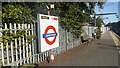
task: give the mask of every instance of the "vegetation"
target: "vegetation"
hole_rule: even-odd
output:
[[[60,2],[62,3],[57,2],[53,4],[55,4],[55,9],[54,14],[51,15],[55,15],[59,17],[59,22],[60,20],[59,24],[65,29],[69,31],[75,35],[77,37],[79,37],[83,30],[82,29],[82,25],[83,27],[84,23],[88,23],[94,19],[90,16],[93,15],[95,13],[94,10],[95,6],[98,5],[102,10],[104,2],[89,2],[91,3],[85,2],[76,2],[72,3],[68,2]],[[37,14],[40,13],[47,14],[48,9],[47,11],[46,5],[48,5],[51,3],[26,3],[20,2],[22,3],[15,2],[17,3],[3,3],[3,6],[2,11],[3,9],[2,16],[2,23],[8,23],[6,24],[13,23],[32,23],[32,22],[37,20]],[[11,34],[10,31],[2,31],[3,34],[4,32],[4,34],[1,39],[2,39],[1,41],[5,43],[11,40],[12,38],[12,40],[17,39],[20,37],[24,36],[25,35],[25,31],[19,31],[21,30],[17,31],[17,34]],[[29,38],[29,39],[34,36],[30,36],[26,37]],[[98,24],[99,28],[101,24]],[[98,19],[98,21],[102,21],[100,20]]]
[[[98,40],[101,36],[102,31],[101,31],[100,27],[98,27],[96,33],[96,37]]]
[[[98,17],[100,18],[97,18],[96,22],[96,26],[99,27],[101,27],[104,22],[103,22],[102,18]]]
[[[26,23],[33,23],[34,18],[35,19],[32,15],[32,11],[28,6],[24,6],[24,3],[4,3],[6,4],[2,3],[4,4],[2,10],[3,10],[2,13],[2,27],[4,30],[5,26],[4,23],[7,23],[8,27],[7,27],[8,29],[11,22],[12,24],[13,22],[12,27],[14,23],[19,24]],[[24,37],[22,36],[26,36],[27,37],[25,38],[27,39],[29,44],[32,42],[32,38],[35,37],[31,35],[27,35],[27,36],[25,35],[27,34],[25,30],[17,30],[15,34],[14,31],[9,30],[5,30],[1,31],[2,35],[2,37],[0,38],[0,42],[3,42],[5,46],[7,42],[8,43],[12,41],[15,41],[15,39],[19,40],[19,38]]]
[[[101,32],[101,27],[104,22],[103,22],[102,18],[98,17],[96,21],[96,27],[97,25],[96,33],[96,37],[98,40],[101,36],[102,30]]]
[[[57,14],[60,18],[61,22],[60,23],[61,26],[69,31],[70,31],[77,37],[79,37],[82,32],[83,32],[82,27],[85,23],[89,23],[89,25],[91,21],[92,23],[93,17],[92,19],[91,15],[94,15],[95,12],[94,11],[95,6],[97,5],[102,9],[103,8],[103,4],[105,3],[101,2],[89,2],[91,3],[79,2],[72,3],[66,2],[68,3],[56,3],[59,4],[59,7],[56,7]],[[102,24],[98,23],[98,27],[99,26]],[[98,21],[100,21],[99,18]],[[93,22],[92,25],[94,25]]]
[[[3,21],[1,21],[2,19],[2,11],[0,11],[0,23]],[[0,24],[0,25],[1,25],[2,24]]]
[[[28,9],[28,6],[22,6],[25,4],[21,3],[12,3],[8,4],[4,6],[3,7],[2,20],[3,23],[11,23],[9,22],[14,23],[30,23],[33,21],[31,20],[35,18],[31,15],[32,11],[29,7]]]

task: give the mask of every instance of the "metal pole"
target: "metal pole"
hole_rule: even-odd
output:
[[[95,22],[94,28],[95,40],[96,38],[96,33],[95,29],[96,25],[96,14],[94,14],[94,18]]]
[[[48,9],[48,15],[50,15],[50,9]]]
[[[67,50],[67,30],[65,30],[65,38],[66,42],[65,40],[66,44],[66,52]]]
[[[90,38],[89,31],[89,23],[88,26],[88,35]]]
[[[96,26],[96,13],[95,15],[95,28]]]
[[[49,62],[51,60],[53,64],[53,62],[54,59],[51,59],[54,57],[52,51],[52,49],[49,50],[50,54],[50,57]],[[48,10],[48,15],[52,15],[50,13],[50,8],[51,10],[50,6]]]

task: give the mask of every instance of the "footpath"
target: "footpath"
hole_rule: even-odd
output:
[[[115,42],[117,38],[116,37],[113,33],[114,32],[109,31],[105,33],[101,36],[101,39],[97,40],[96,40],[92,42],[87,45],[80,45],[74,48],[64,52],[56,56],[55,55],[55,59],[53,63],[49,63],[46,61],[39,63],[37,64],[40,66],[116,66],[120,65],[119,62],[120,60],[118,59],[119,57],[119,51],[117,47],[118,46],[120,46]]]

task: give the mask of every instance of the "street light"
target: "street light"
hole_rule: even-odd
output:
[[[50,7],[54,9],[54,4],[51,4]]]
[[[48,15],[51,15],[51,9],[54,9],[54,4],[51,4],[46,6],[48,10]],[[54,57],[54,55],[52,53],[52,49],[50,49],[49,53],[50,51],[50,57],[49,62],[51,60],[53,63]]]
[[[103,13],[101,14],[94,14],[95,24],[95,28],[96,26],[96,16],[100,16],[107,15],[111,15],[115,14],[116,16],[117,18],[117,15],[116,15],[117,13]]]
[[[46,6],[48,10],[48,15],[51,15],[51,9],[54,9],[54,4],[51,4]]]
[[[95,24],[94,26],[96,27],[96,16],[100,16],[107,15],[111,15],[115,14],[117,16],[116,14],[118,13],[103,13],[101,14],[94,14],[94,18]],[[95,38],[96,40],[96,35]],[[94,29],[95,31],[95,28]],[[96,34],[96,33],[95,32],[95,34]]]

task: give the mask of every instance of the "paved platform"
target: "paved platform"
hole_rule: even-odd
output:
[[[67,51],[56,56],[55,57],[55,61],[52,63],[47,63],[47,61],[46,61],[39,63],[39,66],[116,66],[120,65],[118,62],[119,61],[118,59],[119,53],[117,48],[116,45],[115,40],[116,42],[115,38],[116,39],[114,35],[111,31],[109,31],[105,33],[101,36],[101,39],[95,41],[90,43],[87,45],[80,45],[74,48]]]

